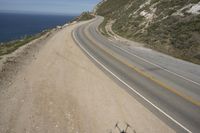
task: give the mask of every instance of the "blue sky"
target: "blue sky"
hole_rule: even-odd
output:
[[[35,13],[54,14],[79,14],[84,11],[90,11],[97,3],[101,1],[102,0],[0,0],[0,12],[11,12],[30,13]]]

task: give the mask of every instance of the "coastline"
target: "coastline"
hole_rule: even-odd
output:
[[[35,38],[29,42],[27,43],[25,43],[9,53],[0,56],[0,73],[1,71],[0,78],[0,88],[7,88],[12,83],[14,76],[15,75],[21,70],[23,69],[24,64],[30,63],[35,57],[36,53],[40,50],[39,49],[43,47],[42,42],[46,41],[46,40],[53,35],[50,34],[54,33],[52,31],[48,31],[48,32],[44,34],[37,38]]]
[[[69,15],[64,15],[44,14],[37,14],[25,13],[27,14],[19,13],[1,13],[0,11],[0,17],[2,21],[0,21],[0,35],[1,33],[0,39],[0,43],[3,42],[3,43],[15,40],[19,40],[22,39],[27,36],[33,36],[46,30],[50,30],[54,28],[58,25],[64,25],[64,24],[69,22],[76,17],[76,16],[68,14]]]
[[[45,42],[46,42],[53,36],[58,32],[64,28],[70,25],[72,25],[76,23],[76,21],[70,21],[60,26],[55,26],[54,28],[50,29],[43,30],[42,32],[36,34],[31,36],[27,36],[26,38],[22,39],[15,40],[3,43],[0,44],[0,88],[6,88],[12,84],[13,79],[14,79],[16,74],[20,72],[20,70],[23,70],[23,65],[24,67],[26,63],[27,64],[36,59],[36,56],[39,51],[44,47]],[[7,53],[2,53],[2,47],[10,49]],[[20,45],[16,45],[17,43],[21,43]]]
[[[53,30],[60,29],[65,26],[73,22],[74,19],[69,19],[71,20],[67,20],[67,22],[63,24],[59,25],[55,25],[54,27],[50,28],[43,29],[43,30],[34,34],[26,35],[24,37],[20,37],[17,39],[15,39],[7,41],[0,41],[0,60],[2,59],[4,55],[6,55],[10,54],[22,46],[27,44],[34,40],[39,38],[46,34],[47,33],[51,32]]]
[[[45,30],[41,32],[34,35],[23,37],[25,38],[10,41],[6,42],[1,42],[0,47],[0,57],[11,53],[13,52],[22,46],[34,40],[39,38],[49,32],[51,30]]]
[[[59,28],[57,27],[47,30],[45,30],[41,32],[26,38],[22,39],[15,40],[4,43],[0,45],[0,88],[6,88],[12,84],[13,79],[14,79],[16,74],[23,70],[23,66],[24,66],[29,63],[35,59],[37,54],[42,48],[47,40],[48,40],[55,34],[59,31]],[[1,54],[1,48],[4,47],[4,49],[8,49],[8,53]],[[21,43],[21,45],[16,45],[17,43]],[[61,27],[68,25],[69,23],[66,24]]]

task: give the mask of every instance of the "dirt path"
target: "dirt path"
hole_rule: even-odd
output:
[[[127,122],[134,127],[137,133],[167,133],[175,132],[162,122],[119,86],[90,61],[74,42],[71,36],[71,31],[78,25],[73,25],[65,28],[56,33],[50,38],[44,42],[45,44],[34,56],[33,60],[25,65],[20,73],[16,74],[15,79],[9,87],[0,89],[0,133],[109,133],[111,129],[113,129],[117,121]]]

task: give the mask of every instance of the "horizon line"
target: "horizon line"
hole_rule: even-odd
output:
[[[30,11],[24,11],[10,10],[0,10],[0,13],[10,13],[19,14],[23,14],[38,15],[66,15],[77,16],[81,14],[82,13],[68,13],[54,12],[44,12]]]

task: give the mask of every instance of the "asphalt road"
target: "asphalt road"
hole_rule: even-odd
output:
[[[123,44],[119,42],[112,41],[105,37],[101,35],[98,31],[98,25],[103,21],[103,17],[98,17],[93,20],[75,29],[72,34],[74,38],[77,43],[82,49],[87,54],[116,79],[123,84],[129,89],[128,93],[133,93],[133,96],[140,97],[141,103],[142,103],[170,126],[178,132],[191,132],[198,133],[200,130],[200,83],[198,75],[187,74],[184,68],[183,70],[184,74],[180,73],[183,66],[177,67],[177,66],[182,65],[181,62],[177,61],[176,69],[171,69],[167,67],[162,67],[163,64],[156,64],[156,62],[160,62],[164,61],[169,62],[166,64],[173,64],[174,59],[170,59],[170,58],[166,56],[152,58],[151,59],[145,58],[145,55],[148,55],[148,49],[146,53],[145,50],[134,52],[134,50],[128,50],[122,46]],[[198,67],[196,65],[194,70],[198,71]],[[191,70],[191,65],[188,66]],[[135,50],[139,49],[137,47]],[[186,65],[183,67],[188,67]],[[172,65],[168,65],[171,67]]]

